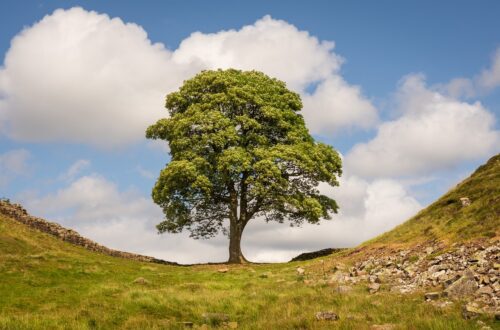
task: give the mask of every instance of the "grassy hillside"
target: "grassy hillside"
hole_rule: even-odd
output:
[[[391,323],[397,325],[396,329],[478,329],[476,322],[461,319],[459,306],[443,309],[437,309],[424,302],[421,294],[401,296],[383,290],[375,295],[368,294],[365,285],[354,286],[349,294],[340,294],[335,291],[335,284],[328,285],[323,279],[328,277],[330,270],[314,274],[309,271],[319,264],[319,260],[289,264],[230,266],[227,273],[218,272],[222,265],[205,265],[186,267],[153,264],[115,258],[91,252],[29,228],[1,215],[0,218],[0,329],[110,329],[114,328],[135,329],[179,329],[187,327],[181,322],[193,322],[193,327],[216,328],[224,325],[222,320],[215,315],[204,317],[203,313],[225,313],[229,322],[237,322],[238,329],[323,329],[335,327],[341,329],[370,329],[373,325]],[[314,314],[320,311],[333,311],[341,317],[339,321],[317,321]],[[295,269],[299,264],[306,269],[306,277],[298,277]],[[142,276],[147,283],[133,283]],[[234,323],[226,323],[226,327],[237,325]]]
[[[358,261],[365,248],[386,245],[410,244],[431,241],[453,242],[466,241],[477,238],[498,236],[500,228],[500,158],[498,154],[462,183],[410,220],[393,230],[363,245],[360,249],[343,251],[321,259],[283,264],[225,266],[219,265],[178,266],[155,264],[117,258],[89,251],[28,227],[0,213],[0,329],[164,329],[236,327],[240,329],[376,329],[375,325],[392,324],[392,329],[479,329],[483,326],[475,320],[464,320],[461,314],[462,302],[451,303],[445,308],[438,308],[423,300],[423,291],[401,294],[391,292],[391,284],[383,282],[380,291],[369,295],[366,281],[349,286],[349,292],[339,293],[339,283],[330,280],[341,260],[345,264],[344,271],[354,262],[354,251]],[[321,311],[333,311],[341,318],[336,321],[316,321],[315,314]],[[491,318],[485,316],[479,318],[491,327],[499,326]],[[461,197],[469,197],[472,205],[462,206]],[[305,268],[305,276],[299,276],[295,270],[299,266]],[[420,258],[407,257],[409,263]],[[390,256],[392,249],[383,248]],[[218,271],[227,267],[227,273]]]
[[[485,164],[478,168],[473,174],[428,207],[406,222],[392,230],[364,244],[365,245],[393,243],[397,244],[412,243],[430,241],[442,241],[446,243],[462,242],[483,237],[490,238],[500,235],[500,155],[496,155]],[[471,205],[463,206],[460,198],[469,198]]]

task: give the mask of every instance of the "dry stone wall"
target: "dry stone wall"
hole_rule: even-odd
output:
[[[165,264],[178,265],[174,262],[170,262],[143,255],[120,251],[108,248],[84,237],[83,237],[77,232],[73,230],[65,228],[58,224],[53,222],[49,222],[43,219],[29,215],[25,209],[20,204],[12,204],[7,200],[0,200],[0,214],[4,215],[16,221],[24,224],[31,228],[41,231],[56,237],[59,239],[69,243],[83,247],[88,250],[105,254],[110,256],[146,262]]]

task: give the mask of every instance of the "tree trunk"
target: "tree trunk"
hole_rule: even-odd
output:
[[[236,221],[231,221],[230,226],[230,231],[229,235],[230,240],[229,249],[229,258],[228,263],[239,264],[248,262],[243,255],[241,249],[241,239],[244,226]]]
[[[242,233],[246,223],[246,200],[244,205],[240,205],[240,217],[238,217],[238,194],[231,184],[230,189],[230,211],[229,215],[230,225],[229,235],[230,240],[229,249],[229,258],[228,263],[233,263],[237,264],[246,263],[247,261],[244,257],[241,250],[241,241]]]

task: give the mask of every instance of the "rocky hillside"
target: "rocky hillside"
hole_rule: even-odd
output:
[[[468,319],[477,317],[482,314],[489,315],[500,320],[500,239],[482,239],[465,243],[456,243],[449,247],[441,245],[417,245],[409,249],[394,248],[360,249],[353,250],[341,257],[323,260],[320,265],[316,265],[309,270],[302,268],[297,271],[309,275],[309,284],[323,283],[336,287],[341,291],[349,291],[352,286],[364,285],[369,293],[374,294],[382,290],[392,292],[399,295],[413,294],[423,292],[423,299],[438,308],[446,308],[458,302],[463,302],[463,317]],[[324,281],[325,269],[332,269],[332,274]]]
[[[477,317],[482,314],[492,316],[500,321],[500,155],[495,155],[484,165],[480,167],[468,178],[459,184],[434,203],[400,226],[354,249],[347,250],[339,256],[322,259],[320,264],[307,269],[301,268],[298,272],[309,274],[311,283],[323,282],[335,286],[341,291],[349,291],[352,285],[365,285],[368,292],[375,294],[382,290],[393,292],[400,295],[414,294],[420,292],[428,303],[441,309],[462,302],[463,317],[468,319]],[[333,270],[325,281],[325,269]]]

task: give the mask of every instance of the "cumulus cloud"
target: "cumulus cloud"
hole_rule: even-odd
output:
[[[149,199],[132,190],[120,191],[116,185],[103,177],[95,174],[79,178],[56,192],[42,197],[35,195],[26,196],[25,205],[31,213],[57,221],[65,226],[75,229],[85,236],[113,248],[154,256],[158,258],[185,263],[226,261],[228,253],[228,238],[220,235],[210,240],[194,240],[188,237],[188,233],[158,235],[154,227],[163,217],[162,210]],[[352,176],[341,178],[341,187],[334,189],[326,185],[322,186],[321,191],[338,200],[342,211],[330,221],[324,221],[319,225],[305,225],[301,228],[292,228],[285,224],[267,223],[262,219],[257,218],[250,222],[243,236],[242,248],[249,260],[261,262],[277,262],[286,261],[300,253],[328,247],[350,247],[390,229],[405,220],[420,208],[419,203],[409,195],[403,186],[392,180],[378,180],[371,182]]]
[[[310,129],[317,134],[330,135],[334,133],[341,128],[356,127],[367,128],[374,127],[378,120],[377,110],[370,101],[364,98],[359,87],[347,84],[339,75],[333,75],[319,84],[313,94],[305,94],[303,97],[304,109],[304,117]]]
[[[155,226],[163,217],[161,209],[148,198],[142,196],[132,189],[120,191],[116,184],[99,175],[94,174],[81,177],[54,193],[43,196],[31,193],[25,196],[22,202],[31,213],[58,222],[67,227],[75,229],[83,235],[109,247],[121,250],[149,255],[164,259],[186,263],[216,261],[225,261],[226,255],[225,240],[221,237],[213,241],[196,241],[189,238],[187,234],[171,235],[158,235]]]
[[[73,217],[87,223],[96,223],[106,221],[115,221],[124,214],[128,214],[129,217],[133,217],[148,209],[147,205],[152,202],[145,198],[137,198],[138,194],[133,191],[120,192],[117,186],[103,177],[95,174],[79,178],[66,187],[58,190],[57,192],[38,199],[35,198],[31,201],[27,201],[29,206],[36,211],[43,211],[49,215],[55,215],[59,214],[61,210],[75,210],[72,214]],[[148,216],[153,215],[149,211]]]
[[[236,68],[246,70],[259,70],[285,81],[293,89],[300,90],[306,87],[308,83],[325,79],[340,68],[342,59],[333,52],[334,42],[320,41],[305,31],[300,31],[294,26],[284,21],[265,16],[252,25],[245,26],[239,30],[222,31],[212,34],[194,33],[182,42],[173,55],[175,62],[202,68]]]
[[[492,57],[490,67],[487,68],[481,71],[481,73],[472,78],[455,78],[446,84],[442,84],[437,86],[440,91],[454,98],[471,98],[486,94],[500,86],[500,48],[498,48]]]
[[[490,155],[498,149],[500,134],[494,127],[495,117],[484,108],[480,102],[469,103],[460,101],[443,95],[427,87],[422,75],[410,75],[404,79],[398,92],[400,118],[380,124],[376,135],[371,141],[355,145],[346,157],[345,167],[357,174],[369,177],[384,176],[390,177],[423,174],[429,174],[429,172],[453,166],[462,161]]]
[[[318,225],[306,224],[299,228],[291,228],[284,224],[265,223],[258,219],[250,222],[243,237],[243,250],[251,260],[262,261],[286,261],[300,253],[307,251],[313,251],[328,247],[351,247],[391,229],[403,222],[420,210],[421,206],[397,181],[384,179],[372,181],[367,181],[355,176],[346,176],[340,180],[340,187],[332,188],[326,185],[321,186],[322,192],[337,200],[340,206],[340,212],[328,221],[323,221]]]
[[[4,119],[3,128],[8,136],[16,140],[31,141],[59,141],[81,142],[101,146],[112,146],[130,143],[143,136],[146,126],[164,115],[163,106],[164,93],[177,87],[183,79],[170,59],[171,53],[160,44],[152,44],[144,30],[136,24],[126,23],[119,19],[77,8],[68,10],[58,10],[20,33],[12,40],[11,46],[5,57],[4,67],[0,72],[0,88],[4,98],[0,110]]]
[[[18,176],[26,175],[29,170],[29,164],[28,162],[31,156],[28,150],[22,149],[17,149],[8,151],[0,155],[0,187],[7,185],[11,180]]]
[[[289,87],[302,94],[304,105],[303,113],[307,123],[312,132],[318,134],[330,134],[337,129],[353,127],[368,128],[376,124],[378,116],[376,109],[362,93],[359,87],[348,84],[339,73],[343,60],[338,54],[334,53],[334,42],[320,41],[315,37],[282,20],[275,20],[268,15],[251,25],[238,30],[223,31],[212,34],[195,33],[183,41],[173,55],[174,61],[195,67],[215,69],[220,68],[236,68],[244,70],[258,70],[285,81]],[[312,84],[318,85],[312,94],[305,90]]]
[[[369,101],[362,96],[359,88],[347,84],[338,73],[343,59],[333,52],[334,42],[322,41],[286,22],[268,16],[240,29],[208,34],[197,32],[182,41],[178,49],[171,51],[159,43],[153,44],[141,26],[80,8],[74,8],[67,10],[57,10],[32,26],[25,29],[14,38],[5,57],[4,67],[0,71],[0,129],[12,139],[24,141],[67,141],[105,147],[124,145],[143,140],[146,127],[167,114],[163,109],[164,95],[178,88],[183,81],[201,70],[232,67],[246,70],[257,69],[287,82],[290,87],[304,94],[307,86],[313,83],[320,83],[318,92],[307,96],[309,106],[304,111],[313,128],[323,129],[319,122],[336,126],[368,126],[377,113]],[[365,115],[369,120],[360,121]]]

